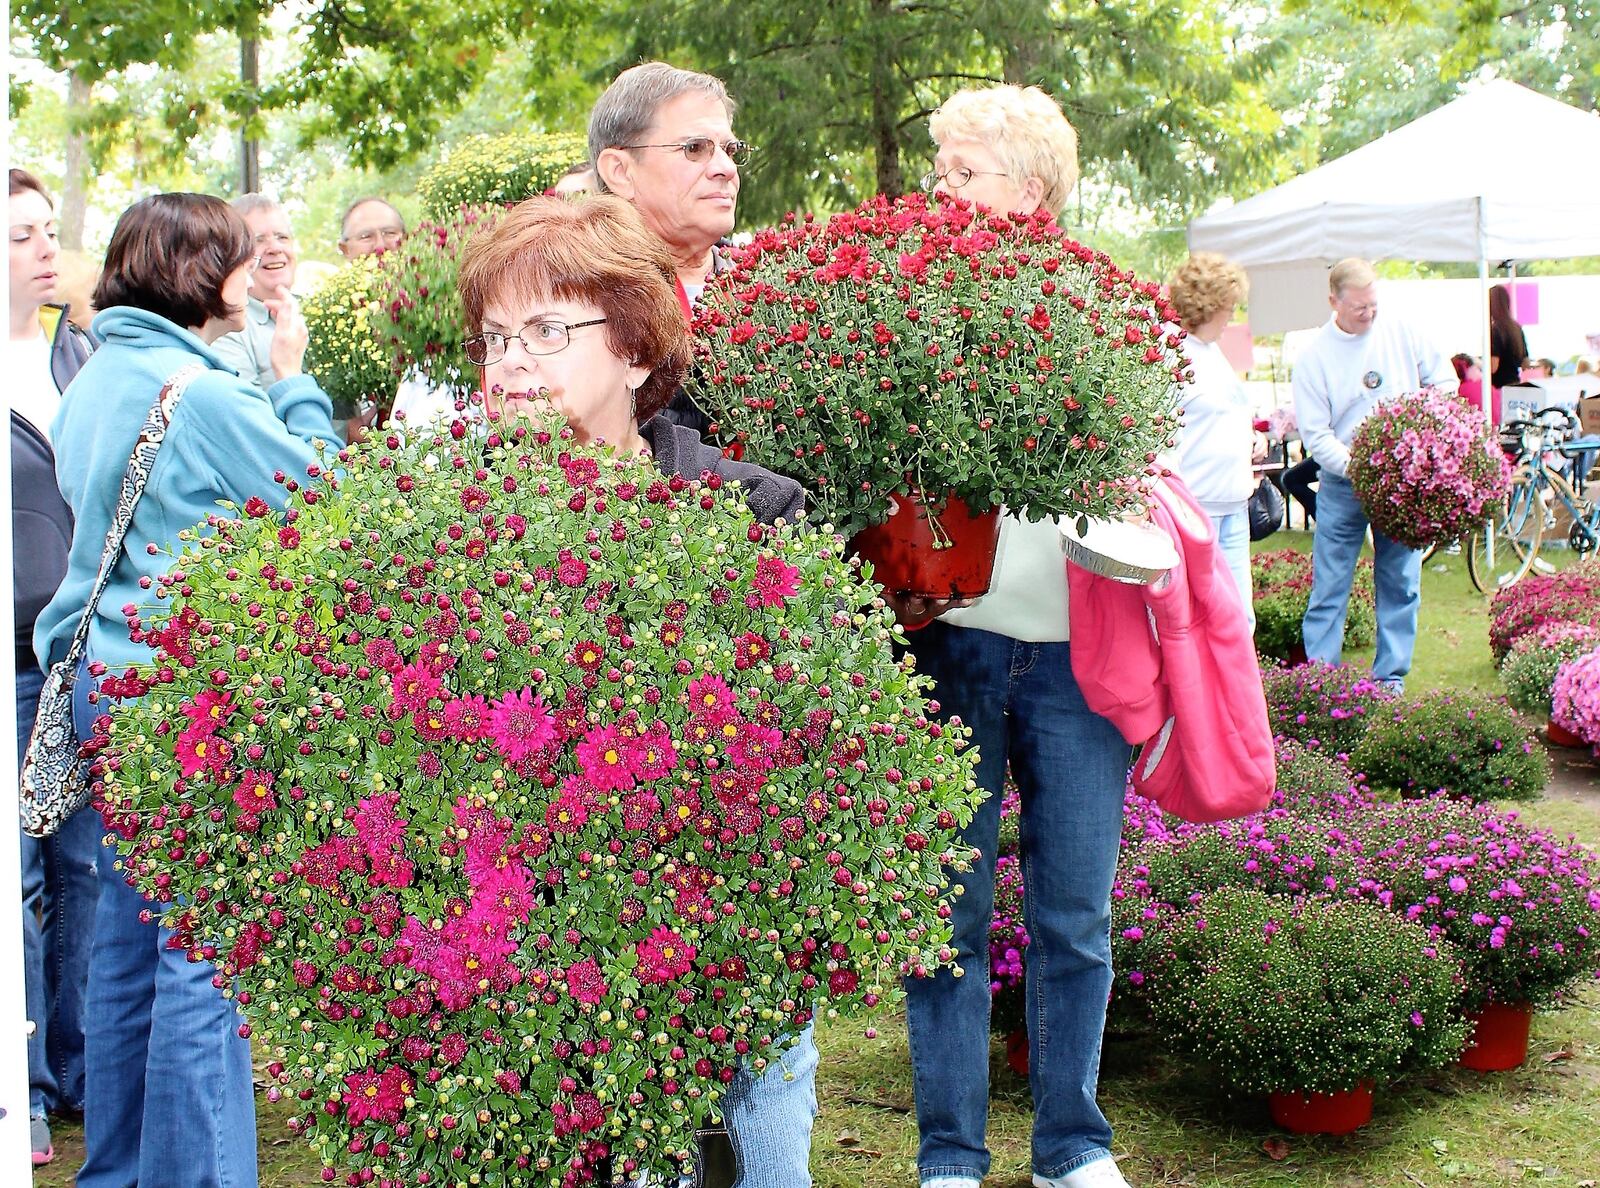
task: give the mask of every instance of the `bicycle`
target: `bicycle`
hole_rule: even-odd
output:
[[[1557,500],[1572,518],[1565,545],[1580,557],[1600,547],[1600,506],[1584,494],[1584,471],[1600,445],[1600,437],[1578,438],[1579,422],[1569,410],[1558,406],[1539,410],[1532,419],[1509,422],[1501,431],[1501,442],[1517,467],[1505,498],[1484,529],[1471,535],[1467,552],[1469,577],[1480,592],[1491,595],[1516,583],[1536,567],[1548,573],[1555,567],[1538,558],[1546,530],[1555,528]]]

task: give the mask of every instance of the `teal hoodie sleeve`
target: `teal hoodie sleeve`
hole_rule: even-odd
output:
[[[194,468],[194,473],[214,476],[216,494],[240,504],[252,496],[259,496],[276,507],[284,506],[287,496],[274,477],[277,471],[304,483],[308,464],[324,462],[316,441],[335,451],[344,443],[332,424],[330,399],[310,375],[294,376],[276,383],[264,394],[242,378],[214,370],[196,380],[184,396],[170,441],[177,449],[173,462]],[[196,508],[196,522],[214,508]]]

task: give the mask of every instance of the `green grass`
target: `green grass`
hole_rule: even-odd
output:
[[[1509,1073],[1484,1075],[1456,1069],[1404,1083],[1381,1093],[1373,1123],[1349,1138],[1321,1139],[1288,1136],[1273,1127],[1259,1098],[1228,1098],[1139,1037],[1109,1037],[1102,1062],[1101,1105],[1115,1129],[1114,1151],[1134,1188],[1162,1185],[1342,1188],[1469,1188],[1530,1183],[1595,1188],[1600,1176],[1600,987],[1589,986],[1563,1010],[1537,1016],[1528,1064]],[[873,1019],[819,1025],[818,1039],[823,1055],[812,1165],[817,1188],[909,1188],[916,1183],[916,1128],[904,1017],[886,1009]],[[1438,556],[1425,567],[1420,628],[1410,685],[1499,688],[1487,641],[1487,601],[1470,586],[1463,557]],[[1027,1086],[1007,1069],[997,1044],[991,1061],[990,1188],[1029,1188],[1031,1104]],[[1525,818],[1600,843],[1600,770],[1568,752],[1557,757],[1557,777],[1540,802],[1520,807]],[[258,1098],[261,1188],[308,1188],[321,1183],[317,1162],[282,1126],[289,1110]],[[56,1129],[58,1160],[35,1176],[40,1188],[66,1188],[82,1156],[81,1132],[65,1124]],[[1308,533],[1281,532],[1257,548],[1311,548]],[[1346,656],[1351,663],[1370,662],[1371,650]]]

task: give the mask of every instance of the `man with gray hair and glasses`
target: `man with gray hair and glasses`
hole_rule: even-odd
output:
[[[285,211],[275,198],[253,191],[233,200],[231,205],[242,215],[252,235],[256,262],[248,291],[245,329],[219,338],[212,344],[211,351],[264,392],[280,379],[271,362],[274,337],[298,338],[302,350],[308,333],[291,292],[295,280],[298,260],[295,238]]]
[[[588,147],[599,192],[614,193],[633,204],[653,231],[668,245],[676,263],[677,292],[687,320],[709,279],[724,269],[716,246],[734,227],[740,182],[739,167],[748,162],[753,147],[734,137],[732,126],[735,104],[717,77],[650,61],[626,70],[616,78],[592,108],[588,126]],[[704,432],[709,421],[681,390],[662,416]]]
[[[1369,261],[1351,257],[1336,263],[1329,272],[1330,321],[1294,363],[1292,385],[1297,424],[1308,453],[1321,466],[1313,543],[1313,586],[1302,628],[1307,657],[1330,664],[1340,663],[1351,585],[1369,523],[1348,478],[1351,444],[1357,429],[1377,405],[1430,386],[1453,392],[1459,385],[1453,369],[1441,351],[1393,314],[1380,318],[1376,273]],[[1372,528],[1378,637],[1372,677],[1398,693],[1411,666],[1418,622],[1422,555]]]

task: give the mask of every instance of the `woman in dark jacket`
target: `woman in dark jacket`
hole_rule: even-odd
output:
[[[1510,288],[1503,284],[1493,286],[1489,292],[1491,355],[1491,386],[1496,389],[1520,383],[1520,371],[1529,356],[1523,329],[1513,316]]]
[[[763,523],[795,519],[804,509],[800,485],[756,466],[734,462],[702,443],[696,431],[655,416],[672,398],[690,357],[690,342],[673,285],[674,259],[630,205],[616,197],[594,197],[576,204],[555,198],[526,200],[471,243],[465,254],[459,280],[468,325],[476,331],[465,345],[468,358],[483,369],[490,410],[505,415],[548,408],[559,411],[583,443],[606,443],[619,451],[650,458],[662,472],[696,480],[708,471],[740,483],[751,512]],[[811,1128],[816,1109],[814,1079],[818,1055],[808,1026],[761,1075],[741,1070],[722,1100],[724,1118],[740,1167],[736,1188],[807,1188]]]
[[[31,643],[35,621],[66,574],[73,515],[57,489],[50,430],[63,393],[94,348],[91,337],[69,321],[67,306],[55,303],[59,283],[57,221],[52,201],[38,180],[22,169],[10,168],[10,356],[15,650],[18,749],[19,763],[32,729],[44,677]],[[28,1017],[35,1027],[27,1040],[32,1162],[41,1166],[54,1158],[47,1114],[82,1110],[84,1090],[83,1004],[97,885],[94,868],[101,827],[98,814],[85,806],[49,838],[21,837],[25,988]]]

